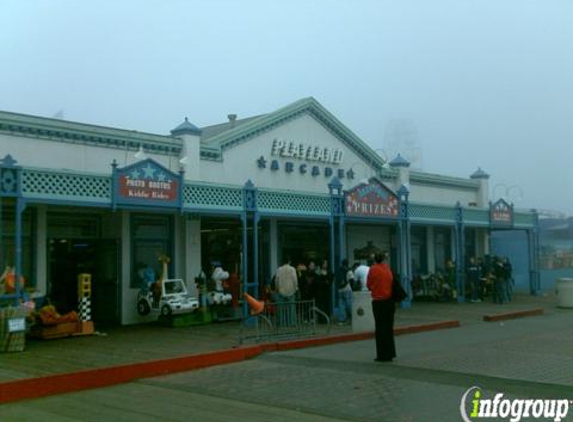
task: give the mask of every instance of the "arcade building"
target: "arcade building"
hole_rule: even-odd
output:
[[[351,262],[361,259],[366,250],[390,250],[391,263],[411,298],[406,305],[416,298],[410,284],[413,276],[445,270],[447,260],[455,263],[458,300],[464,300],[465,261],[469,257],[491,254],[491,236],[497,231],[522,230],[527,240],[527,262],[515,271],[523,276],[532,295],[539,290],[537,213],[516,209],[503,199],[491,204],[488,197],[488,175],[480,169],[465,178],[412,171],[406,157],[398,156],[387,162],[313,98],[305,98],[268,114],[242,119],[230,114],[226,123],[199,128],[186,119],[168,134],[161,135],[0,111],[0,266],[14,266],[16,275],[25,277],[25,285],[12,292],[0,292],[2,299],[16,298],[22,289],[37,296],[47,295],[66,312],[77,305],[77,274],[91,273],[93,318],[96,324],[136,324],[151,320],[138,314],[135,303],[140,286],[138,274],[143,266],[159,266],[158,256],[169,255],[169,277],[183,279],[191,291],[198,276],[209,271],[210,263],[216,260],[237,279],[241,290],[257,296],[269,281],[285,255],[291,256],[294,264],[327,260],[333,271],[345,257]]]

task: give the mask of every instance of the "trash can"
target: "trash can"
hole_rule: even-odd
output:
[[[366,291],[359,291],[357,292],[353,292],[352,313],[352,328],[353,332],[363,332],[374,331],[375,327],[374,319],[372,311],[372,301],[370,292]]]
[[[555,283],[555,289],[557,300],[557,306],[563,308],[573,308],[573,278],[558,278]]]

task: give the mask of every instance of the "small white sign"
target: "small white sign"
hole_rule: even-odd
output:
[[[25,318],[14,318],[8,320],[8,332],[11,333],[17,332],[21,332],[25,331],[26,326],[25,322]]]

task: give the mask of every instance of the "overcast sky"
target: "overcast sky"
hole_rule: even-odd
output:
[[[384,135],[393,122],[404,121],[417,130],[425,171],[467,177],[480,166],[491,174],[492,194],[498,197],[507,193],[518,207],[552,209],[573,213],[573,0],[508,0],[248,1],[149,1],[62,1],[2,0],[0,6],[0,109],[51,117],[62,109],[67,120],[166,134],[186,116],[199,127],[225,121],[227,113],[237,113],[239,118],[269,112],[304,97],[313,96],[373,148],[385,148]]]

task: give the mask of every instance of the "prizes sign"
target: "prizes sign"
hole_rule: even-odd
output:
[[[499,226],[511,226],[513,223],[513,207],[503,199],[499,199],[498,201],[491,205],[490,214],[491,221],[492,225]]]
[[[345,194],[346,212],[346,216],[374,217],[384,217],[397,218],[399,215],[399,199],[393,192],[384,185],[373,179],[368,184],[363,183],[353,188]]]
[[[115,179],[116,187],[116,203],[121,204],[174,207],[180,206],[180,195],[181,179],[180,175],[175,174],[151,159],[148,159],[124,168],[116,170],[116,175]]]

